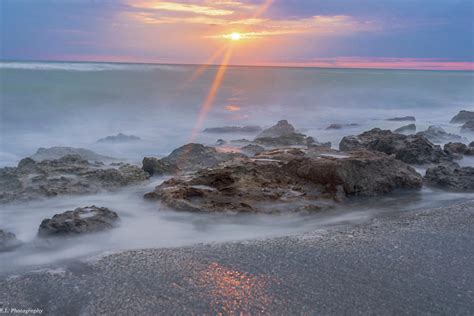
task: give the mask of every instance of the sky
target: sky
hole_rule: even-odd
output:
[[[219,64],[226,58],[229,64],[369,68],[437,69],[442,70],[474,70],[474,1],[470,0],[211,0],[168,1],[124,0],[0,0],[0,60],[100,61],[150,63]],[[225,54],[231,48],[232,55]]]

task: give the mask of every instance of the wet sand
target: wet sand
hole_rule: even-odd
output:
[[[78,315],[197,314],[236,313],[293,315],[298,314],[327,314],[331,315],[350,314],[407,314],[412,315],[435,314],[465,315],[474,313],[474,201],[449,207],[409,212],[390,217],[380,217],[360,226],[337,227],[294,236],[242,242],[198,245],[191,247],[129,251],[84,261],[74,261],[19,275],[0,275],[0,302],[6,307],[43,309],[43,315]]]

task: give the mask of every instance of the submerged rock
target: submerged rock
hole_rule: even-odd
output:
[[[93,162],[95,161],[108,162],[116,159],[101,155],[87,149],[70,147],[56,146],[57,147],[43,148],[39,148],[35,154],[29,157],[35,161],[52,160],[56,160],[68,155],[77,155],[81,157],[81,159],[86,160]]]
[[[117,135],[112,136],[108,136],[104,138],[97,140],[98,143],[116,143],[129,142],[133,142],[141,140],[141,138],[137,136],[133,135],[126,135],[122,133],[118,133]]]
[[[421,135],[425,137],[432,142],[436,143],[453,142],[459,141],[463,140],[463,137],[454,134],[448,133],[442,128],[439,126],[429,126],[427,130],[417,133],[417,135]]]
[[[397,117],[386,119],[386,121],[416,121],[416,118],[413,116],[405,116],[403,117]]]
[[[261,131],[263,129],[259,126],[254,126],[250,125],[252,126],[245,126],[241,127],[237,126],[231,126],[217,127],[207,128],[203,130],[203,132],[208,133],[257,133]]]
[[[338,130],[349,127],[354,127],[360,125],[356,123],[344,124],[334,123],[325,128],[327,129],[325,130]]]
[[[461,167],[456,163],[445,163],[428,169],[424,177],[424,180],[427,184],[445,188],[455,190],[466,190],[470,191],[474,190],[474,167]]]
[[[21,242],[17,239],[15,234],[0,229],[0,252],[3,252],[11,250],[21,245]]]
[[[465,123],[469,121],[473,121],[474,119],[474,111],[461,110],[460,112],[451,119],[450,123]]]
[[[474,132],[474,120],[470,120],[472,121],[467,121],[466,124],[465,122],[461,128],[461,132]]]
[[[394,130],[394,133],[408,134],[415,133],[416,131],[416,125],[414,124],[410,124],[401,127]]]
[[[51,219],[44,219],[41,224],[38,231],[38,236],[42,237],[63,236],[71,236],[81,234],[93,233],[111,229],[117,224],[119,217],[116,213],[107,208],[103,207],[89,206],[91,207],[84,207],[54,215]]]
[[[342,139],[339,145],[340,150],[345,151],[351,151],[363,149],[382,152],[389,155],[395,155],[395,158],[407,163],[415,164],[438,163],[442,161],[449,161],[453,159],[449,154],[443,151],[440,147],[433,144],[422,135],[406,135],[394,133],[388,130],[383,130],[376,128],[356,136],[347,136]]]
[[[334,202],[343,200],[347,196],[371,196],[386,193],[399,188],[420,188],[422,181],[421,176],[412,168],[400,161],[381,153],[374,153],[366,151],[353,152],[338,158],[333,156],[323,155],[319,151],[294,149],[280,149],[261,153],[252,158],[238,158],[218,165],[213,168],[202,170],[191,176],[172,178],[157,186],[154,191],[146,194],[145,199],[160,199],[162,203],[176,210],[200,212],[290,212],[306,209],[323,209],[331,206]]]
[[[111,190],[128,185],[140,183],[149,178],[148,174],[136,166],[124,164],[117,168],[108,168],[90,163],[77,155],[68,155],[56,160],[45,160],[38,163],[30,158],[26,158],[20,161],[17,167],[13,168],[0,168],[0,202],[8,202],[24,200],[29,200],[67,194],[86,194],[95,193],[105,190]]]

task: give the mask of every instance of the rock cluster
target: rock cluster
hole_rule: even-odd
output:
[[[406,163],[413,164],[439,163],[443,161],[449,161],[453,159],[447,152],[443,151],[440,147],[433,144],[422,135],[406,135],[394,133],[388,130],[383,130],[376,128],[356,136],[348,136],[343,138],[339,145],[340,150],[345,151],[351,151],[363,149],[374,151],[382,152],[389,155],[393,155],[398,159]]]
[[[474,121],[474,111],[461,110],[460,112],[451,119],[450,123],[465,123],[469,121]]]
[[[386,193],[399,188],[420,188],[422,181],[421,176],[412,168],[404,163],[384,154],[365,151],[353,152],[339,158],[321,154],[320,152],[309,149],[279,149],[258,154],[253,158],[237,158],[208,169],[203,169],[192,175],[172,178],[157,186],[154,191],[144,195],[149,199],[160,199],[163,203],[176,210],[200,212],[220,212],[224,211],[241,212],[288,212],[302,210],[318,210],[327,207],[336,201],[340,201],[347,196],[371,196]]]
[[[116,134],[118,135],[108,136],[97,140],[98,143],[118,143],[129,142],[133,142],[141,140],[141,138],[137,136],[133,135],[128,135],[121,133]]]
[[[269,128],[264,130],[259,134],[255,138],[253,142],[257,144],[269,147],[299,146],[307,146],[313,144],[319,144],[311,137],[309,137],[304,134],[296,132],[295,128],[286,120],[279,120],[277,124]]]
[[[451,142],[462,141],[463,139],[464,138],[456,134],[448,133],[441,127],[439,126],[429,126],[427,130],[417,133],[417,134],[425,137],[432,142],[437,143]]]
[[[117,223],[120,217],[114,212],[107,208],[103,207],[90,206],[88,207],[77,208],[63,213],[54,215],[51,219],[44,219],[39,227],[38,234],[39,237],[65,236],[72,236],[82,234],[93,233],[102,231],[113,228]]]
[[[437,186],[454,190],[466,190],[470,191],[474,190],[474,167],[461,167],[455,163],[445,163],[429,168],[426,172],[424,179],[425,182],[430,185]]]
[[[102,164],[95,164],[91,163],[77,155],[68,155],[56,160],[46,160],[37,162],[30,158],[26,158],[20,161],[17,167],[6,167],[0,169],[0,202],[7,202],[23,200],[29,200],[44,197],[49,197],[67,194],[78,194],[95,193],[105,190],[115,189],[121,187],[132,184],[136,184],[146,180],[150,176],[138,167],[126,164],[122,164],[117,168],[106,167]]]

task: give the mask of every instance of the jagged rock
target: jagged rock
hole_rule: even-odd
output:
[[[241,127],[237,126],[226,126],[222,127],[217,127],[207,128],[203,130],[203,132],[210,133],[255,133],[259,132],[263,129],[262,128],[258,126],[245,126]]]
[[[144,157],[142,163],[142,169],[146,172],[152,176],[155,175],[174,174],[179,172],[180,170],[177,166],[176,164],[173,164],[158,158],[150,157]]]
[[[213,168],[202,170],[191,176],[172,178],[157,186],[154,191],[146,194],[145,199],[160,199],[162,203],[176,210],[200,212],[290,212],[305,209],[325,209],[337,201],[341,201],[347,196],[371,196],[386,193],[399,188],[420,188],[422,181],[421,176],[412,168],[404,163],[384,154],[365,151],[353,152],[341,158],[326,156],[310,149],[286,149],[264,152],[252,158],[238,158],[220,164]]]
[[[0,229],[0,252],[3,252],[11,250],[21,245],[21,242],[17,239],[15,234]]]
[[[49,197],[67,194],[86,194],[95,193],[105,190],[111,190],[128,185],[135,184],[145,181],[150,176],[138,167],[126,164],[122,165],[117,168],[108,168],[90,163],[77,155],[68,155],[56,160],[46,160],[37,162],[29,158],[22,159],[16,168],[0,168],[0,202],[7,202],[36,199],[44,197]]]
[[[84,207],[54,215],[51,219],[44,219],[41,224],[38,231],[38,236],[42,237],[63,236],[72,236],[82,234],[93,233],[111,229],[117,224],[119,217],[115,212],[107,208],[103,207],[89,206],[91,207]]]
[[[473,121],[474,119],[474,112],[472,111],[461,110],[460,112],[451,119],[450,123],[465,123],[469,121]]]
[[[418,134],[414,135],[406,135],[394,133],[388,130],[383,130],[376,128],[356,136],[348,136],[343,138],[339,145],[340,150],[345,151],[351,151],[363,149],[382,152],[389,155],[395,155],[396,158],[407,163],[415,164],[438,163],[442,161],[449,161],[453,158],[438,146],[434,145],[423,136]]]
[[[289,124],[287,120],[281,120],[276,123],[278,124],[264,130],[259,134],[255,137],[258,138],[271,138],[285,136],[294,134],[296,131],[293,125]]]
[[[428,184],[454,190],[474,190],[474,167],[461,167],[455,163],[445,163],[428,169],[424,177],[424,181]]]
[[[455,154],[459,154],[463,155],[466,151],[469,148],[465,144],[458,142],[452,143],[454,142],[451,142],[444,145],[444,150]]]
[[[285,120],[281,120],[275,125],[263,131],[254,139],[254,143],[269,147],[290,146],[306,146],[312,144],[316,142],[312,137],[308,137],[301,133],[296,132],[294,127]]]
[[[87,160],[92,162],[96,161],[107,162],[115,160],[114,158],[101,155],[87,149],[70,147],[56,146],[58,147],[43,148],[39,148],[35,154],[29,157],[35,161],[52,160],[56,160],[68,155],[77,155],[81,157],[81,159]]]
[[[334,123],[330,125],[325,129],[328,130],[338,130],[349,127],[354,127],[359,125],[356,123],[344,124]]]
[[[416,118],[413,116],[405,116],[403,117],[397,117],[386,119],[386,121],[416,121]]]
[[[462,141],[463,137],[454,134],[448,133],[442,128],[438,126],[429,126],[427,130],[417,133],[417,135],[421,135],[425,137],[432,142],[436,143],[453,142]]]
[[[416,125],[414,124],[410,124],[401,127],[394,130],[394,133],[408,134],[415,133],[416,131]]]
[[[470,120],[472,121],[469,121],[463,124],[463,126],[461,128],[461,132],[474,132],[474,120]]]
[[[253,144],[249,144],[241,148],[241,151],[245,154],[252,156],[253,156],[260,153],[265,151],[265,148],[261,146]]]
[[[129,142],[133,142],[141,140],[141,138],[137,136],[133,135],[126,135],[122,133],[118,133],[117,135],[109,136],[97,140],[98,143],[118,143]]]

